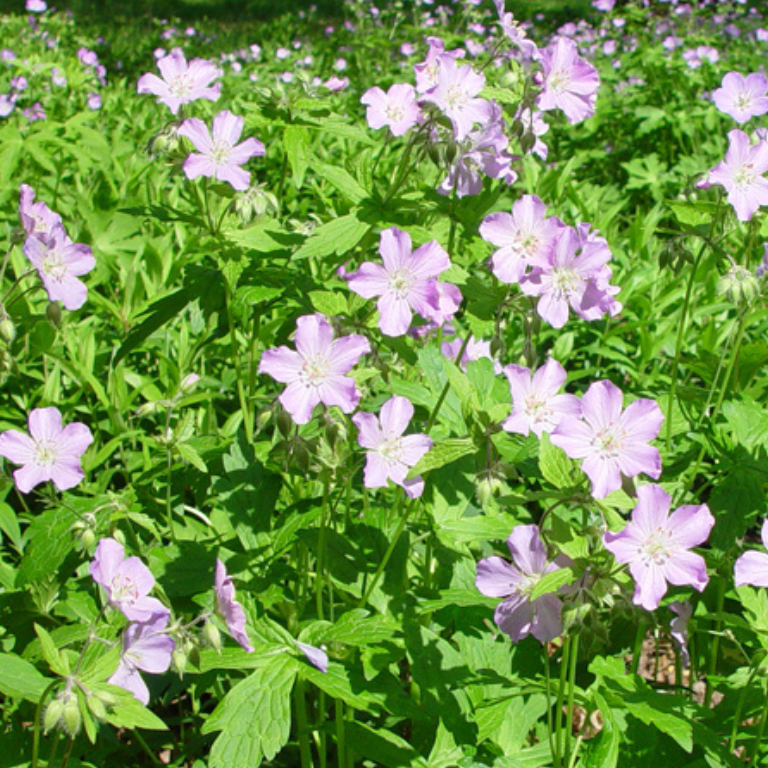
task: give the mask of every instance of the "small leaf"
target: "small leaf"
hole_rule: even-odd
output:
[[[68,660],[65,655],[60,652],[50,634],[42,627],[35,623],[34,628],[40,640],[41,648],[43,657],[53,672],[61,676],[68,676],[70,673],[70,668]]]
[[[347,309],[347,301],[345,296],[340,293],[329,291],[313,291],[308,294],[314,308],[319,312],[331,318],[345,314]]]
[[[37,703],[51,680],[45,677],[30,663],[13,654],[0,653],[0,693],[14,699],[21,699]]]
[[[556,592],[562,587],[572,583],[575,579],[575,575],[570,567],[565,567],[546,574],[538,581],[530,595],[530,599],[533,601],[544,595]]]
[[[182,458],[190,463],[201,472],[205,473],[209,472],[205,463],[196,450],[188,443],[177,443],[175,447]]]
[[[558,489],[569,488],[574,485],[573,474],[573,463],[561,449],[552,444],[547,433],[543,433],[540,441],[539,460],[539,467],[545,479]]]
[[[464,438],[450,438],[435,443],[428,453],[424,455],[420,461],[409,472],[408,479],[411,479],[431,470],[442,467],[476,451],[476,446],[470,437]]]

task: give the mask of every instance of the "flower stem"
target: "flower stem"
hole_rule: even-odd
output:
[[[563,752],[563,759],[567,760],[571,752],[571,744],[574,708],[576,667],[578,658],[579,635],[578,633],[573,636],[571,641],[572,645],[570,651],[570,663],[568,683],[568,693],[567,716],[565,738],[565,748]],[[573,762],[572,755],[570,762]]]
[[[300,675],[296,681],[293,693],[296,712],[297,732],[300,754],[301,764],[301,768],[313,768],[306,706],[305,691],[305,685],[303,680]]]
[[[741,720],[741,716],[745,702],[746,696],[760,666],[755,664],[752,669],[745,685],[740,694],[734,715],[734,719],[729,742],[729,751],[734,752],[736,745],[739,724]]]
[[[760,751],[760,748],[766,724],[766,720],[768,720],[768,691],[765,696],[765,702],[760,716],[760,720],[751,756],[747,768],[752,768],[752,766],[756,765],[756,760]]]
[[[44,691],[37,705],[35,713],[35,718],[33,736],[33,748],[32,753],[31,768],[38,768],[39,764],[40,734],[42,719],[42,714],[43,706],[48,696],[58,684],[62,683],[60,679],[56,679],[50,683]]]
[[[560,673],[555,712],[555,740],[557,744],[557,757],[556,768],[562,765],[566,746],[566,737],[563,726],[562,719],[562,712],[565,696],[567,672],[568,671],[571,652],[571,638],[567,637],[563,645],[563,651],[561,661]]]
[[[448,379],[429,418],[424,433],[428,435],[435,422],[444,401],[450,389],[450,381]],[[470,335],[468,332],[458,353],[454,362],[459,366],[467,347],[470,339]]]
[[[717,668],[717,660],[719,648],[720,634],[722,622],[721,618],[724,606],[726,587],[726,580],[722,578],[718,578],[716,613],[717,616],[714,636],[709,647],[709,655],[706,680],[706,690],[704,702],[704,707],[707,708],[710,706],[714,690],[711,678],[715,675]]]
[[[230,343],[233,361],[235,367],[238,396],[243,419],[243,423],[245,431],[246,439],[250,446],[253,442],[253,426],[251,416],[249,412],[248,403],[242,378],[242,369],[237,342],[235,326],[231,309],[232,294],[228,280],[225,279],[225,304],[227,321],[229,328]]]

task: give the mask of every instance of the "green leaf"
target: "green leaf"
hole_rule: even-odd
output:
[[[114,707],[108,710],[107,721],[115,727],[132,729],[137,728],[149,730],[168,730],[167,725],[156,715],[142,704],[129,692],[119,687],[105,683],[91,688],[94,693],[103,692],[118,702]]]
[[[263,759],[271,760],[289,739],[291,720],[290,695],[298,668],[298,660],[286,653],[274,656],[266,661],[262,667],[236,685],[219,704],[203,726],[203,733],[221,731],[211,750],[208,768],[257,768]]]
[[[575,579],[575,575],[570,567],[565,567],[546,574],[538,581],[530,595],[530,599],[533,601],[546,594],[554,593],[562,587],[572,583]]]
[[[346,724],[347,738],[354,751],[360,755],[367,756],[375,756],[375,764],[391,768],[426,768],[427,763],[409,743],[395,734],[383,728],[375,729],[356,721]]]
[[[342,665],[331,663],[325,674],[307,662],[302,668],[302,676],[330,696],[334,698],[340,699],[355,709],[371,712],[377,711],[378,707],[374,706],[376,700],[367,693],[364,688],[357,691],[353,690],[349,677],[349,673]]]
[[[734,441],[743,446],[752,453],[758,445],[768,448],[768,409],[752,400],[746,400],[740,402],[730,401],[725,403],[723,407],[723,414],[731,428]]]
[[[323,163],[317,163],[312,165],[321,177],[330,183],[350,201],[354,204],[359,204],[371,194],[345,169]]]
[[[54,641],[48,632],[42,627],[35,623],[34,628],[40,640],[41,648],[43,657],[53,672],[61,676],[66,676],[70,674],[70,666],[66,656],[59,651]]]
[[[199,454],[189,443],[176,443],[175,448],[181,457],[190,463],[203,474],[208,472],[207,466]]]
[[[359,220],[353,211],[346,215],[333,219],[317,227],[311,235],[293,256],[294,260],[299,260],[312,257],[327,256],[333,254],[342,255],[352,250],[360,241],[370,229],[370,225]]]
[[[0,653],[0,693],[14,699],[20,699],[37,703],[51,680],[45,677],[30,663],[13,654]]]
[[[17,583],[22,586],[48,578],[56,572],[74,546],[73,538],[70,534],[70,529],[76,518],[76,512],[67,507],[57,507],[49,510],[34,518],[27,532],[30,538],[23,557]]]
[[[345,314],[347,309],[347,301],[345,296],[340,293],[329,291],[313,291],[308,294],[314,308],[319,312],[331,318]]]
[[[311,149],[310,134],[306,127],[298,125],[290,125],[285,128],[283,136],[283,145],[289,162],[293,172],[293,180],[297,187],[301,187],[303,183],[308,164],[308,160],[311,153]]]
[[[476,451],[476,446],[470,437],[464,438],[450,438],[435,443],[428,453],[424,455],[420,461],[409,472],[408,479],[411,479],[429,471],[442,467]]]
[[[590,742],[584,757],[584,768],[616,768],[618,761],[621,738],[619,729],[610,707],[603,697],[594,689],[592,695],[603,720],[603,727],[597,738]]]
[[[15,548],[20,552],[22,548],[21,541],[21,531],[17,517],[15,512],[11,506],[4,502],[0,502],[0,530],[8,537]]]
[[[569,488],[574,485],[573,474],[573,463],[561,449],[551,443],[549,436],[545,431],[541,437],[539,455],[539,467],[545,479],[558,489]]]

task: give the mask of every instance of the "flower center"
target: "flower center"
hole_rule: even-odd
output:
[[[457,84],[451,84],[447,89],[445,100],[449,108],[454,109],[460,109],[468,102],[468,97],[461,85]]]
[[[328,359],[320,354],[312,358],[305,359],[301,374],[301,381],[306,386],[319,387],[323,385],[328,376],[330,369],[330,363]]]
[[[536,423],[548,422],[552,419],[553,413],[552,409],[546,401],[540,399],[534,394],[526,396],[524,403],[524,413],[528,416]]]
[[[410,292],[415,281],[413,274],[407,269],[400,269],[390,275],[389,290],[394,293],[400,298],[406,298]]]
[[[172,93],[175,97],[183,99],[189,97],[193,89],[194,84],[193,80],[187,72],[183,74],[174,76],[171,80],[169,87]]]
[[[734,104],[737,109],[744,111],[749,111],[752,106],[752,99],[748,94],[744,93],[740,93],[735,99]]]
[[[733,177],[733,182],[735,186],[742,188],[746,188],[750,186],[755,182],[757,175],[752,164],[747,162],[746,164],[742,165]]]
[[[228,142],[223,140],[214,142],[210,157],[213,163],[217,165],[224,165],[228,164],[232,153],[232,145]]]
[[[578,289],[583,280],[576,270],[568,268],[553,268],[551,275],[551,287],[557,298],[567,298]]]
[[[516,584],[515,591],[523,597],[528,599],[541,578],[541,574],[527,574]]]
[[[50,440],[41,440],[36,442],[35,451],[35,462],[38,466],[45,467],[51,467],[57,460],[58,456],[58,452],[56,443]]]
[[[674,553],[676,547],[671,534],[667,529],[661,528],[657,528],[645,541],[639,549],[639,554],[642,560],[645,565],[664,565]]]
[[[388,119],[393,123],[397,123],[401,122],[404,118],[404,112],[403,108],[398,105],[393,104],[389,104],[387,107],[385,112]]]
[[[113,603],[132,603],[139,598],[139,592],[137,586],[130,577],[118,572],[113,578],[111,582],[111,598]]]
[[[377,451],[388,464],[401,463],[403,454],[402,437],[393,437],[384,441],[378,446]]]
[[[47,251],[42,261],[42,270],[47,277],[55,281],[61,281],[66,274],[67,268],[62,255],[59,251],[52,249]]]
[[[592,439],[592,447],[594,447],[601,458],[608,458],[612,459],[618,457],[623,450],[624,446],[624,432],[616,425],[611,425],[598,431]]]
[[[523,254],[525,259],[530,259],[538,252],[540,245],[540,238],[535,232],[526,232],[519,230],[516,234],[514,240],[516,249]]]
[[[564,69],[558,69],[551,73],[547,81],[547,88],[556,94],[561,94],[571,85],[571,73]]]

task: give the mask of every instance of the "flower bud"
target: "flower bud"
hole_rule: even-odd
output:
[[[158,409],[157,403],[149,401],[143,404],[136,410],[136,416],[139,418],[143,418],[151,415],[155,413]]]
[[[183,649],[176,647],[172,653],[171,658],[171,667],[181,678],[183,676],[188,664],[189,659],[187,654]]]
[[[87,702],[88,710],[95,719],[101,721],[105,721],[108,715],[106,707],[102,699],[94,695],[87,696]]]
[[[7,344],[11,344],[14,340],[16,336],[16,329],[14,323],[7,317],[0,321],[0,336]]]
[[[536,136],[532,133],[525,133],[520,139],[520,145],[522,150],[524,154],[530,153],[534,146],[536,142]]]
[[[125,537],[122,531],[117,528],[112,534],[112,538],[122,545],[126,544],[125,543]]]
[[[287,438],[290,436],[293,426],[293,422],[289,414],[284,409],[280,409],[277,414],[277,422],[278,428],[283,437]]]
[[[80,710],[79,703],[76,697],[70,694],[68,700],[63,703],[63,723],[64,729],[70,737],[74,737],[79,732],[82,722],[82,716]]]
[[[739,265],[733,265],[718,281],[717,290],[720,295],[724,295],[736,305],[751,303],[759,293],[759,285],[758,278],[749,270]]]
[[[191,394],[195,389],[200,377],[194,373],[190,373],[182,380],[179,386],[180,391],[184,394],[187,395]]]
[[[214,649],[217,653],[221,653],[222,644],[220,631],[218,629],[213,623],[207,622],[204,626],[202,631],[203,639],[206,644]]]
[[[476,495],[482,506],[486,505],[501,494],[503,489],[503,483],[501,479],[490,473],[487,473],[476,481],[475,487]]]
[[[46,733],[58,726],[63,715],[63,703],[59,698],[55,698],[47,705],[43,718],[43,724],[44,732]]]
[[[61,306],[59,302],[50,301],[47,306],[46,313],[47,318],[56,328],[60,327],[62,319],[62,313]]]
[[[256,422],[257,432],[263,431],[269,424],[272,418],[273,414],[272,408],[268,408],[259,412],[256,418]]]

